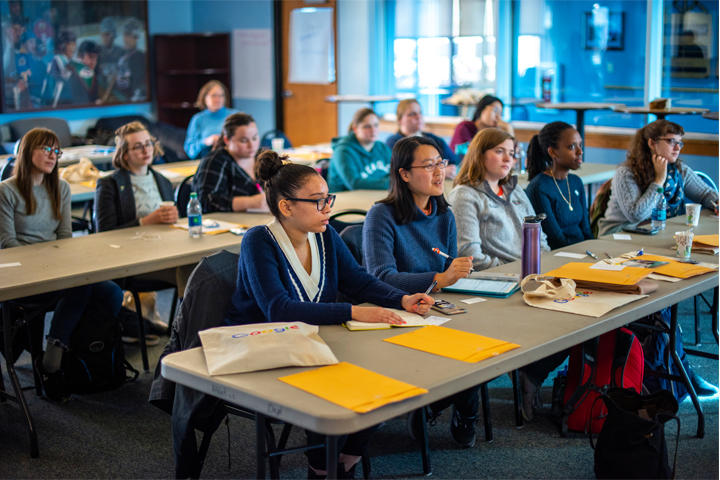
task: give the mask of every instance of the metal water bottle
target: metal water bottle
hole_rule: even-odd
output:
[[[528,216],[524,218],[523,227],[522,258],[521,256],[522,274],[522,278],[534,273],[539,275],[540,271],[540,250],[541,228],[541,221],[546,218],[546,214],[540,214],[536,216]]]

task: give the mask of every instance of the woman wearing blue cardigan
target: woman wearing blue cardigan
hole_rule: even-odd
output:
[[[214,144],[219,140],[224,122],[227,117],[239,111],[230,107],[231,101],[227,87],[223,83],[212,79],[201,88],[195,106],[201,110],[191,118],[184,143],[184,149],[191,160],[201,158],[210,153]]]
[[[408,291],[425,291],[436,281],[436,289],[452,285],[462,278],[467,277],[472,269],[472,257],[446,258],[433,252],[433,247],[453,257],[457,257],[457,237],[454,217],[444,196],[445,170],[449,162],[443,158],[435,142],[421,135],[399,139],[393,150],[391,162],[390,191],[388,197],[372,207],[367,215],[363,231],[364,264],[370,273],[392,286]],[[464,449],[474,446],[476,436],[474,427],[479,407],[478,390],[476,386],[426,406],[426,421],[431,422],[446,408],[453,405],[453,418],[450,429],[453,440]],[[408,417],[408,431],[413,438],[418,438],[423,425],[420,416],[413,412]]]
[[[381,307],[402,309],[425,315],[434,301],[423,293],[409,295],[376,279],[359,266],[337,233],[327,225],[335,196],[329,195],[326,181],[311,167],[284,162],[274,151],[265,151],[256,159],[255,176],[264,183],[268,206],[275,219],[269,224],[252,228],[245,234],[240,255],[237,287],[233,297],[233,306],[225,318],[229,325],[294,320],[316,325],[340,324],[349,320],[379,323],[400,324],[404,322],[398,315]],[[376,427],[341,438],[339,462],[345,466],[339,472],[350,477]],[[325,451],[320,449],[306,451],[309,461],[309,478],[325,478]],[[345,303],[335,303],[339,291],[355,301],[374,303],[380,307],[361,307]],[[308,441],[320,443],[323,438],[317,434],[307,431]]]

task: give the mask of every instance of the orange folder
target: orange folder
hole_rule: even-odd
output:
[[[560,278],[567,278],[575,280],[603,283],[618,285],[634,285],[652,273],[658,271],[658,269],[649,269],[637,267],[626,267],[619,271],[612,271],[589,268],[594,264],[575,262],[570,262],[557,269],[551,271],[544,274],[546,276]],[[645,255],[643,258],[650,257]]]
[[[507,351],[521,347],[519,345],[471,333],[451,329],[446,327],[436,326],[428,326],[413,331],[383,340],[387,342],[470,363],[475,363]]]
[[[703,246],[716,247],[720,247],[720,235],[717,234],[713,235],[694,235],[693,240],[693,246]]]
[[[687,264],[676,261],[668,257],[646,254],[639,258],[648,260],[669,262],[668,265],[664,265],[654,269],[645,269],[651,272],[657,273],[677,278],[685,279],[711,272],[716,272],[716,270],[698,265]]]
[[[336,404],[359,413],[365,413],[385,405],[428,393],[425,389],[393,379],[346,362],[341,363],[279,378],[283,382]]]

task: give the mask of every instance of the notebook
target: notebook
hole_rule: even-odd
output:
[[[391,311],[401,317],[406,323],[404,324],[398,325],[383,323],[370,323],[353,320],[348,321],[344,323],[345,327],[352,331],[370,330],[389,329],[393,327],[418,327],[431,325],[431,323],[426,322],[424,318],[418,314],[409,312],[403,310],[387,308],[386,310]],[[376,307],[376,305],[368,303],[357,305],[360,307]]]
[[[449,287],[444,287],[442,291],[464,293],[501,298],[506,298],[520,289],[519,284],[515,282],[462,278],[453,285]]]

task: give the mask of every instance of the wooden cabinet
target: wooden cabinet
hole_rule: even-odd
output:
[[[201,33],[190,34],[154,35],[154,83],[159,120],[186,129],[192,116],[199,111],[194,105],[200,88],[209,80],[220,80],[228,89],[232,100],[231,79],[230,33]]]

